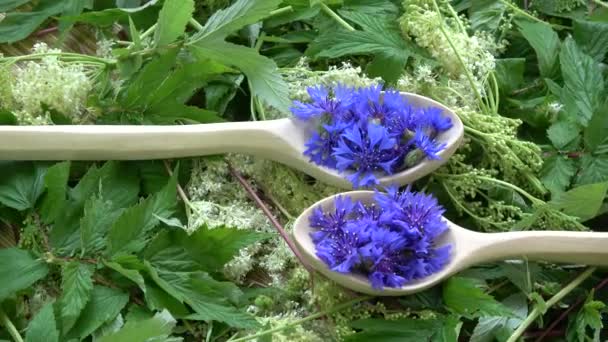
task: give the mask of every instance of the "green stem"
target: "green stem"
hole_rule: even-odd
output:
[[[26,60],[35,60],[40,59],[47,56],[58,56],[61,60],[77,61],[97,63],[108,65],[116,64],[116,60],[111,60],[103,58],[87,55],[74,53],[62,52],[48,52],[46,53],[42,53],[0,58],[0,62],[4,60],[11,62],[16,62]]]
[[[457,13],[451,5],[449,1],[445,1],[445,3],[450,13],[454,18],[460,30],[463,34],[466,34],[466,30],[463,25],[459,18]]]
[[[568,29],[569,27],[561,25],[548,23],[530,14],[524,10],[521,9],[517,6],[513,4],[508,0],[497,0],[512,9],[515,13],[534,21],[548,25],[549,25],[556,29]]]
[[[239,342],[252,340],[264,336],[286,329],[303,324],[304,323],[324,316],[341,310],[352,306],[358,303],[373,298],[370,296],[363,296],[365,297],[360,297],[336,306],[328,310],[321,311],[306,317],[278,327],[270,329],[251,335],[246,336],[232,340],[234,342]]]
[[[585,280],[592,275],[592,274],[596,269],[595,267],[591,267],[586,270],[580,274],[571,282],[562,289],[546,302],[546,306],[547,308],[551,307],[556,304],[577,287]],[[537,305],[528,315],[522,323],[513,333],[506,342],[516,342],[523,334],[526,330],[542,313],[541,309]]]
[[[603,7],[608,8],[608,4],[603,2],[599,0],[592,0],[592,2]]]
[[[201,25],[198,21],[193,18],[190,18],[188,23],[198,31],[202,31],[203,29],[203,25]]]
[[[285,7],[284,7],[274,10],[270,12],[270,16],[280,15],[281,14],[289,12],[293,12],[293,7],[291,6],[287,6]]]
[[[545,202],[535,197],[526,191],[515,185],[501,180],[489,177],[481,176],[477,176],[478,179],[484,180],[498,184],[511,189],[519,193],[527,198],[534,204],[539,204],[537,205],[545,204]]]
[[[11,336],[15,342],[23,342],[23,339],[14,325],[10,319],[6,314],[2,308],[0,306],[0,325],[3,325]]]
[[[484,107],[483,100],[479,91],[476,86],[470,73],[458,51],[454,45],[448,34],[445,29],[444,24],[443,17],[440,10],[436,0],[433,0],[433,4],[441,20],[441,24],[439,26],[440,29],[445,38],[452,49],[462,67],[467,78],[471,86],[478,101],[479,107]]]
[[[144,31],[140,37],[140,39],[143,39],[152,34],[156,29],[157,25],[156,23],[151,26],[145,31]]]
[[[355,28],[353,27],[349,24],[323,2],[320,2],[320,6],[323,12],[324,12],[338,22],[341,26],[350,31],[355,31]]]

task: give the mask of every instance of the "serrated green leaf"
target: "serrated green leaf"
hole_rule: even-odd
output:
[[[44,177],[44,181],[46,192],[40,211],[41,217],[47,224],[51,222],[62,212],[67,200],[67,190],[71,164],[69,161],[58,163],[48,168]]]
[[[577,341],[581,342],[590,340],[597,341],[599,340],[599,334],[604,326],[602,320],[602,310],[606,309],[606,304],[601,301],[594,300],[594,291],[592,290],[589,294],[584,304],[568,327],[567,332],[568,341]],[[588,328],[593,332],[590,337],[587,331]]]
[[[195,45],[190,46],[190,49],[197,58],[209,58],[236,68],[242,71],[247,76],[253,95],[279,110],[284,112],[288,112],[289,104],[289,97],[287,85],[279,73],[276,63],[270,59],[261,55],[254,49],[218,40],[211,41],[207,40],[203,40]]]
[[[146,233],[156,226],[159,221],[154,215],[165,217],[169,217],[175,208],[176,202],[177,172],[174,172],[168,183],[161,191],[157,193],[131,208],[125,210],[117,219],[110,229],[108,236],[108,255],[112,256],[122,253],[128,254],[129,253],[139,252],[144,247],[147,242]]]
[[[505,336],[509,337],[512,332],[521,324],[528,314],[528,305],[526,296],[521,293],[516,293],[506,298],[502,303],[514,313],[516,317],[510,318],[499,316],[492,316],[480,318],[478,323],[475,327],[472,335],[469,342],[493,342],[499,336]],[[501,341],[506,339],[499,338]]]
[[[113,320],[127,304],[130,296],[120,290],[99,286],[95,286],[91,293],[90,300],[82,311],[79,318],[73,328],[65,335],[66,340],[73,339],[83,339],[88,336],[104,324]]]
[[[599,106],[595,111],[589,122],[588,126],[584,129],[584,140],[586,149],[591,152],[595,152],[600,146],[608,144],[608,135],[605,133],[608,132],[608,101],[605,101],[603,105]]]
[[[4,162],[0,164],[0,169],[2,173],[0,180],[0,202],[6,206],[21,211],[29,209],[34,207],[38,199],[44,190],[44,179],[46,168],[42,165],[30,162]]]
[[[346,337],[345,341],[351,342],[358,341],[374,341],[381,342],[398,341],[409,342],[428,341],[431,337],[441,326],[442,322],[435,319],[400,319],[396,320],[370,319],[364,319],[355,321],[350,324],[353,328],[363,330]]]
[[[482,30],[491,31],[496,31],[503,18],[506,14],[507,6],[503,3],[499,1],[489,0],[478,0],[476,1],[472,1],[468,11],[471,24],[471,29],[474,31]]]
[[[579,217],[583,222],[596,216],[601,207],[602,204],[608,190],[608,182],[604,182],[602,183],[598,183],[582,185],[563,193],[557,193],[549,203],[554,209],[563,210],[567,215]]]
[[[608,22],[601,22],[582,20],[573,20],[573,37],[576,42],[583,50],[587,54],[598,62],[602,61],[608,52]]]
[[[558,52],[560,48],[560,41],[556,32],[552,30],[550,25],[543,23],[532,22],[521,20],[517,20],[517,24],[519,27],[519,31],[530,44],[536,53],[541,76],[546,77],[551,77],[556,71]]]
[[[194,11],[194,0],[165,0],[160,11],[155,32],[155,46],[161,46],[168,45],[174,41],[184,33],[189,20],[191,19]]]
[[[0,23],[0,43],[12,43],[26,38],[34,31],[48,18],[63,11],[65,3],[61,1],[49,0],[41,0],[32,10],[25,12],[13,12],[7,13],[5,18]]]
[[[176,320],[172,316],[167,310],[158,313],[152,318],[134,322],[129,322],[121,329],[117,332],[103,337],[98,342],[129,342],[157,340],[161,341],[167,338],[171,333],[176,324]]]
[[[46,303],[29,323],[26,334],[25,342],[59,342],[59,334],[57,327],[55,316],[53,308],[53,303]]]
[[[229,7],[214,13],[208,20],[201,31],[192,37],[192,41],[207,40],[222,40],[230,34],[247,25],[255,23],[266,17],[270,16],[270,12],[275,9],[283,0],[238,0]]]
[[[581,164],[579,173],[576,177],[575,181],[577,185],[582,185],[603,182],[608,180],[608,155],[602,155],[597,156],[591,155],[584,155],[581,159]]]
[[[0,302],[18,291],[28,288],[37,281],[45,277],[48,272],[48,267],[43,261],[34,259],[28,251],[15,248],[0,249],[0,285]]]
[[[580,129],[578,125],[574,123],[566,121],[558,121],[550,126],[547,131],[547,135],[553,144],[557,149],[561,149],[567,145],[579,136]]]
[[[509,309],[499,302],[495,300],[492,296],[484,293],[482,289],[478,288],[473,280],[467,278],[457,277],[452,277],[443,285],[443,298],[446,305],[450,310],[465,317],[469,318],[489,316],[501,316],[512,317],[513,313]]]
[[[222,227],[217,227],[213,229],[209,229],[206,227],[201,227],[193,233],[190,236],[182,231],[175,232],[177,243],[188,251],[192,258],[200,264],[204,270],[211,272],[220,270],[241,249],[256,242],[269,238],[271,235],[258,233],[253,231]]]
[[[63,331],[69,331],[77,319],[89,300],[93,286],[92,278],[94,271],[93,265],[73,261],[66,264],[62,269],[62,285],[63,293],[60,301],[61,305],[61,314],[63,326]]]
[[[460,321],[460,317],[456,315],[450,315],[445,318],[442,327],[431,337],[431,342],[449,342],[458,341],[463,322]]]
[[[183,303],[172,296],[158,286],[155,282],[146,280],[145,286],[147,290],[145,294],[145,299],[148,306],[151,310],[157,310],[159,311],[165,309],[169,310],[172,315],[177,318],[183,318],[189,315],[190,311]]]
[[[525,58],[504,58],[495,60],[496,66],[496,78],[500,90],[507,94],[515,90],[524,83],[524,78]]]
[[[106,236],[111,226],[116,220],[122,212],[122,210],[113,208],[113,204],[98,197],[92,197],[85,203],[84,213],[80,223],[81,245],[82,255],[91,255],[102,251],[106,246]]]
[[[163,103],[157,105],[146,111],[145,115],[147,120],[154,124],[174,124],[183,121],[189,123],[205,123],[224,122],[226,120],[219,116],[217,112],[201,108],[194,106],[190,106],[178,103],[172,100],[167,100]]]
[[[112,262],[104,261],[105,265],[110,268],[137,284],[144,294],[146,294],[146,288],[144,279],[142,275],[136,270],[123,267],[120,263],[116,262]]]
[[[582,52],[571,37],[567,37],[564,42],[560,54],[560,64],[565,85],[563,94],[567,94],[576,107],[574,108],[568,108],[568,102],[565,109],[575,111],[569,115],[575,115],[575,119],[586,127],[594,112],[600,104],[601,95],[604,89],[604,81],[602,75],[602,71],[597,62],[587,55]]]

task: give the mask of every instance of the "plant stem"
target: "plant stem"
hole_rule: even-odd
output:
[[[446,0],[445,3],[450,13],[454,18],[460,30],[463,34],[466,34],[466,30],[463,25],[457,13],[451,5],[449,1]]]
[[[569,27],[565,26],[556,24],[551,24],[544,21],[536,17],[521,9],[517,6],[513,4],[508,0],[497,0],[513,10],[515,13],[534,21],[548,25],[549,25],[556,29],[566,29]],[[598,1],[600,0],[595,0]]]
[[[482,97],[473,80],[473,78],[459,53],[445,29],[443,17],[440,10],[436,0],[433,0],[433,4],[438,14],[441,19],[441,24],[438,26],[450,46],[462,67],[467,78],[473,90],[478,102],[479,106],[483,108],[485,106]]]
[[[291,12],[293,11],[293,7],[291,5],[289,6],[283,7],[272,11],[270,12],[270,16],[272,16],[279,15],[284,13]]]
[[[231,164],[227,162],[228,166],[230,172],[244,188],[249,195],[268,218],[275,227],[283,239],[303,266],[309,273],[313,274],[315,272],[301,254],[299,250],[283,227],[256,193],[249,183],[245,180],[241,174],[233,168]]]
[[[179,183],[177,183],[177,190],[179,195],[182,200],[186,205],[186,215],[189,221],[191,216],[191,211],[189,211],[194,209],[192,204],[188,198],[187,194],[185,192]],[[173,176],[173,172],[168,162],[169,161],[164,160],[163,162],[166,170],[169,175],[169,176]]]
[[[338,305],[324,311],[321,311],[306,317],[281,326],[270,329],[251,335],[246,336],[232,340],[234,342],[240,342],[252,340],[264,336],[286,329],[290,328],[321,317],[341,310],[352,306],[358,303],[373,298],[370,296],[363,296]]]
[[[144,31],[140,37],[140,39],[143,39],[152,34],[155,30],[157,26],[157,24],[156,23],[151,26],[145,31]]]
[[[198,31],[202,31],[203,27],[198,21],[193,18],[190,18],[188,23],[192,26]]]
[[[563,288],[546,302],[546,307],[549,308],[556,304],[577,287],[585,280],[592,275],[596,268],[594,267],[590,267],[579,275],[567,285]],[[528,315],[522,323],[513,333],[506,342],[516,342],[530,325],[542,314],[541,310],[537,305]]]
[[[2,308],[0,306],[0,324],[4,326],[15,342],[23,342],[23,339],[14,325],[10,319],[6,314]]]
[[[482,176],[478,176],[477,178],[498,184],[511,189],[519,193],[527,198],[535,204],[544,204],[545,202],[535,197],[526,191],[515,185],[501,180],[489,177]]]
[[[355,28],[353,27],[349,24],[323,2],[320,2],[320,6],[323,12],[324,12],[338,22],[341,26],[350,31],[355,31]]]
[[[592,0],[592,2],[603,7],[608,8],[608,4],[603,2],[599,0]]]

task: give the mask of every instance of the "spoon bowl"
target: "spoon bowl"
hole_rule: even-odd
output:
[[[303,153],[313,128],[293,118],[273,120],[252,122],[237,122],[185,125],[67,125],[45,126],[0,126],[0,160],[136,160],[192,157],[228,153],[242,153],[276,161],[299,170],[325,183],[339,188],[352,189],[352,185],[346,178],[347,174],[340,173],[336,170],[313,164]],[[395,184],[404,185],[423,177],[444,164],[457,149],[463,136],[463,124],[455,113],[443,105],[427,97],[404,92],[400,94],[414,107],[437,107],[443,110],[443,114],[451,119],[453,127],[435,137],[439,143],[445,143],[447,147],[438,153],[440,160],[424,159],[414,166],[392,175],[377,175],[381,185]]]
[[[444,218],[449,229],[437,239],[436,246],[442,246],[448,244],[452,245],[450,260],[441,270],[427,277],[412,281],[399,288],[386,287],[381,290],[374,289],[364,275],[351,273],[346,274],[333,271],[316,255],[315,246],[310,236],[314,229],[308,223],[314,209],[320,206],[325,211],[334,210],[336,196],[348,196],[354,201],[360,201],[364,204],[372,204],[374,191],[351,191],[324,198],[305,210],[294,222],[294,236],[297,247],[302,255],[311,266],[329,279],[346,288],[362,293],[380,296],[400,296],[415,293],[431,287],[453,275],[474,265],[501,260],[526,258],[534,260],[562,263],[608,266],[608,233],[591,232],[535,231],[495,233],[478,233],[459,226]]]

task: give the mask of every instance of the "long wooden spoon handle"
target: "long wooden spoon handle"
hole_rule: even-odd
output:
[[[516,232],[485,234],[478,234],[477,245],[477,250],[472,253],[472,263],[479,263],[487,261],[501,260],[525,256],[532,260],[541,260],[559,263],[595,265],[600,266],[608,266],[608,233],[592,232],[537,231],[529,231],[527,232]]]
[[[257,155],[268,154],[280,149],[284,143],[279,135],[274,132],[278,120],[263,122],[245,122],[168,126],[131,126],[108,125],[58,126],[0,126],[0,160],[127,160],[173,158],[209,155],[222,153],[239,152]]]

